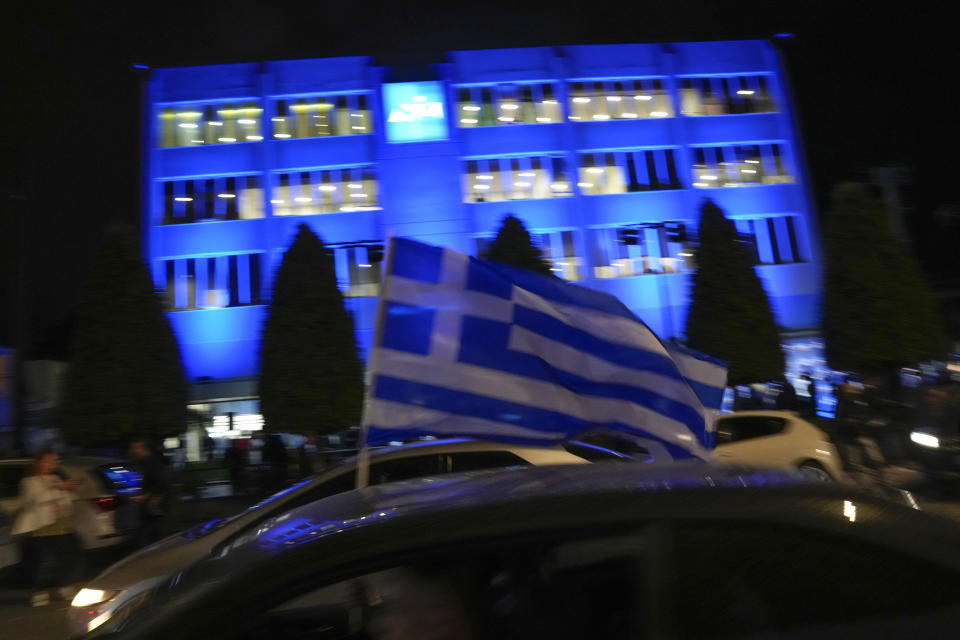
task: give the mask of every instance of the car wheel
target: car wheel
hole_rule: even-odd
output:
[[[820,482],[833,482],[832,476],[824,468],[821,464],[812,460],[801,463],[798,467],[799,471],[813,480]]]

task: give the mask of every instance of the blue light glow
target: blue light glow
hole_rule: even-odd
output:
[[[448,139],[445,113],[443,84],[439,82],[407,82],[386,84],[383,86],[384,110],[387,140],[392,143],[435,141]]]
[[[684,335],[692,273],[597,278],[595,229],[641,223],[683,220],[694,232],[700,203],[707,194],[733,219],[791,215],[798,218],[796,243],[807,262],[758,266],[778,324],[788,330],[813,329],[819,325],[819,253],[801,158],[802,144],[795,131],[772,43],[758,41],[674,43],[675,56],[665,57],[660,44],[570,46],[557,55],[553,47],[451,52],[436,81],[370,84],[379,71],[368,57],[283,61],[150,70],[148,112],[153,127],[155,114],[170,105],[197,110],[210,103],[257,103],[272,115],[279,95],[288,101],[321,94],[366,95],[370,135],[315,136],[288,140],[144,149],[144,165],[148,170],[144,224],[146,255],[158,286],[165,282],[163,260],[262,252],[261,293],[268,304],[273,275],[300,222],[305,222],[329,244],[382,239],[387,232],[475,255],[478,236],[494,234],[504,214],[516,214],[534,234],[573,230],[571,249],[581,264],[582,285],[614,295],[664,338]],[[379,210],[306,215],[271,215],[270,200],[282,197],[264,188],[262,217],[171,225],[160,224],[164,209],[163,181],[195,179],[226,180],[258,175],[261,185],[279,185],[278,175],[321,170],[338,171],[346,167],[371,167],[375,172]],[[576,153],[617,154],[664,147],[675,152],[678,188],[591,195],[574,192],[567,198],[541,197],[464,203],[465,160],[567,155],[568,181],[576,183]],[[655,68],[668,94],[686,78],[758,74],[771,79],[766,88],[777,111],[688,117],[679,103],[671,106],[676,117],[582,122],[567,121],[569,83],[584,81],[614,83],[649,77]],[[188,379],[241,380],[256,376],[265,306],[239,306],[174,312],[167,315],[178,340]],[[794,180],[726,188],[694,189],[692,168],[694,147],[782,143],[783,161]],[[548,124],[458,127],[459,107],[445,101],[463,86],[494,88],[515,82],[520,109],[536,109],[544,95],[534,88],[527,103],[524,86],[555,82],[552,95],[565,116]],[[375,297],[346,298],[361,352],[367,353],[374,326]],[[477,115],[496,121],[498,104],[491,102]],[[144,137],[157,142],[160,130]],[[222,269],[223,288],[229,284]]]

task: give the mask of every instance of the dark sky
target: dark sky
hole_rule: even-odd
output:
[[[236,0],[232,2],[75,2],[56,5],[33,3],[7,15],[3,50],[4,81],[0,229],[0,268],[11,274],[11,247],[20,247],[34,266],[28,285],[32,324],[38,329],[69,317],[104,225],[111,220],[139,221],[139,83],[143,72],[133,70],[132,63],[165,66],[340,55],[373,55],[381,65],[440,61],[445,50],[518,46],[754,38],[790,31],[795,37],[783,45],[817,200],[823,203],[832,182],[860,176],[864,168],[883,163],[901,163],[915,169],[913,228],[923,249],[925,222],[934,205],[953,200],[955,123],[954,103],[950,96],[960,58],[951,25],[939,4],[901,3],[899,13],[870,2],[644,2],[585,2],[566,10],[558,0],[535,2],[421,4],[399,0],[389,3],[348,1],[301,4]],[[8,280],[3,294],[2,324],[9,326],[14,305]],[[13,242],[17,212],[29,219],[23,239]]]

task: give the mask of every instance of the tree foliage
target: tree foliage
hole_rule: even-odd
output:
[[[726,361],[729,365],[728,380],[730,385],[775,380],[783,376],[785,361],[777,325],[761,280],[754,269],[752,255],[740,240],[734,225],[711,200],[702,204],[699,228],[698,270],[693,275],[692,299],[687,324],[687,342],[690,347]]]
[[[109,228],[85,288],[70,349],[70,364],[66,374],[59,422],[69,443],[88,446],[124,446],[130,438],[143,437],[156,440],[182,433],[186,425],[187,390],[177,344],[164,312],[161,297],[156,293],[149,273],[140,256],[136,235],[132,229],[120,225]]]
[[[495,239],[481,257],[493,261],[523,269],[544,275],[554,276],[549,262],[544,259],[540,251],[532,242],[531,238],[522,221],[511,214],[507,214],[503,219]]]
[[[305,224],[301,224],[294,242],[287,251],[277,272],[261,349],[260,402],[267,429],[274,431],[312,431],[328,433],[359,424],[364,392],[364,369],[357,350],[352,319],[344,307],[344,302],[337,285],[333,258],[325,251],[322,241]]]
[[[844,182],[833,189],[831,209],[825,224],[825,289],[823,307],[823,330],[827,360],[832,368],[868,374],[887,373],[892,369],[941,355],[944,345],[944,335],[936,301],[922,276],[916,259],[897,241],[881,204],[864,184]]]

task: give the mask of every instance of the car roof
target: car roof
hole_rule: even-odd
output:
[[[552,452],[561,457],[573,456],[578,457],[568,452],[560,446],[550,447],[541,447],[526,445],[516,445],[494,442],[461,438],[421,441],[370,449],[370,455],[371,461],[379,461],[385,458],[397,458],[410,457],[429,454],[444,454],[466,452],[506,451],[520,454]],[[344,459],[343,464],[347,466],[355,465],[360,456],[354,455]]]
[[[229,616],[223,590],[230,590],[230,598],[251,598],[251,606],[265,604],[255,598],[280,598],[282,590],[299,581],[336,581],[358,566],[375,566],[417,553],[487,540],[508,540],[511,544],[557,531],[601,534],[660,520],[752,521],[762,525],[778,524],[831,530],[940,562],[960,572],[960,528],[951,522],[836,485],[809,482],[800,473],[693,462],[659,466],[611,463],[502,469],[424,478],[345,492],[301,507],[270,520],[226,548],[220,556],[205,560],[172,578],[162,606],[136,633],[145,638],[184,616],[219,610],[218,616]],[[856,527],[849,518],[850,504],[856,508]]]

